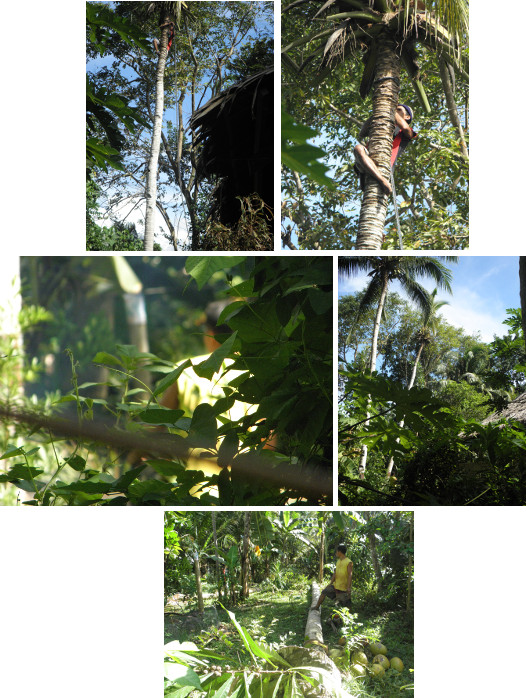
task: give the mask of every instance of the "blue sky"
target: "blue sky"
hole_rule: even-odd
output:
[[[452,325],[463,328],[469,334],[479,334],[483,341],[490,342],[495,334],[501,336],[507,332],[507,326],[502,324],[506,317],[506,309],[520,307],[518,265],[518,257],[498,256],[472,256],[458,255],[458,263],[444,263],[451,269],[453,276],[452,287],[453,295],[439,290],[437,299],[450,302],[439,311],[443,318]],[[362,289],[368,282],[368,276],[362,275],[339,282],[339,295],[345,295]],[[418,279],[431,292],[434,287],[434,283]],[[401,291],[398,282],[394,282],[390,288],[394,291]]]

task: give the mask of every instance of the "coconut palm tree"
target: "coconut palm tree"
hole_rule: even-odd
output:
[[[400,282],[402,289],[423,312],[430,312],[431,296],[416,280],[416,276],[433,278],[439,288],[443,288],[451,294],[451,272],[438,258],[426,256],[413,257],[407,256],[380,256],[378,257],[339,257],[339,275],[343,277],[363,272],[369,272],[371,280],[366,289],[359,308],[356,321],[369,309],[376,306],[376,310],[370,354],[369,373],[372,374],[376,367],[378,336],[380,324],[390,282],[396,279]],[[363,444],[359,467],[359,477],[364,480],[367,457],[367,446]],[[441,257],[448,261],[456,261],[457,257]],[[366,410],[366,421],[371,416]],[[365,427],[369,422],[365,421]]]
[[[438,291],[436,287],[431,293],[429,298],[430,302],[429,306],[423,313],[422,326],[415,337],[418,348],[413,367],[411,376],[408,384],[407,389],[411,391],[416,379],[417,368],[423,351],[426,346],[431,343],[436,334],[438,327],[439,318],[437,314],[440,308],[447,304],[447,301],[436,301],[436,295]],[[387,478],[391,476],[394,463],[394,456],[391,456],[387,466]],[[399,423],[400,428],[404,426],[404,418]]]
[[[170,22],[174,22],[178,26],[183,12],[187,12],[187,4],[181,0],[176,2],[151,2],[146,9],[149,14],[158,13],[161,30],[161,38],[159,46],[159,54],[156,72],[155,103],[152,138],[147,174],[145,195],[146,201],[144,247],[145,251],[153,251],[155,215],[157,200],[157,185],[158,165],[164,109],[164,75],[167,57],[167,48],[170,29]]]
[[[372,91],[372,119],[369,134],[369,152],[384,177],[390,179],[390,161],[395,109],[399,103],[400,75],[403,66],[409,75],[421,106],[428,114],[431,110],[420,77],[416,45],[420,44],[435,52],[450,68],[454,67],[467,77],[468,70],[467,59],[460,48],[468,29],[468,0],[329,0],[322,5],[316,16],[336,7],[336,12],[327,13],[326,20],[336,23],[336,28],[305,37],[305,43],[328,36],[324,48],[318,46],[313,54],[309,55],[299,69],[323,50],[322,74],[351,55],[361,53],[364,65],[360,94],[363,99]],[[367,176],[361,209],[356,244],[356,249],[380,249],[382,244],[388,197],[379,182]],[[295,66],[286,53],[288,49],[301,43],[297,40],[282,50],[288,65]],[[310,0],[296,0],[285,11]],[[443,80],[449,80],[450,70],[441,72]],[[446,83],[443,89],[451,96],[450,84]]]

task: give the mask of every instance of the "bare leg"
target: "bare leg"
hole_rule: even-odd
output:
[[[361,144],[355,145],[354,151],[355,157],[366,172],[380,183],[389,194],[393,191],[390,182],[382,176],[376,165],[369,155],[365,151],[365,147]]]
[[[311,607],[311,610],[319,610],[320,605],[322,604],[325,598],[326,598],[324,594],[321,594],[316,605]]]

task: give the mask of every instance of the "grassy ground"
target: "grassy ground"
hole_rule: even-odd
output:
[[[361,698],[393,698],[400,695],[402,686],[410,686],[401,693],[410,698],[412,694],[413,673],[408,670],[413,668],[413,638],[412,621],[403,610],[389,610],[373,601],[366,602],[356,599],[353,603],[352,627],[335,631],[326,621],[331,617],[332,605],[327,599],[322,608],[322,621],[324,642],[330,649],[338,647],[338,640],[344,633],[350,639],[356,635],[364,635],[370,640],[380,640],[388,649],[387,657],[399,656],[406,666],[401,674],[390,669],[382,679],[369,678],[354,680],[346,668],[346,663],[344,659],[341,666],[344,685],[351,695]],[[231,609],[238,621],[255,640],[264,641],[274,646],[303,644],[306,619],[310,604],[310,595],[306,588],[290,591],[263,591],[253,590],[247,602]],[[225,663],[235,666],[244,666],[250,664],[250,660],[234,627],[223,608],[207,611],[204,627],[195,613],[195,602],[179,603],[178,615],[165,616],[165,643],[174,640],[195,642],[199,646],[225,656]],[[212,605],[214,599],[210,598],[207,605]]]

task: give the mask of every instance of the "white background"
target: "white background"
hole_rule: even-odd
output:
[[[162,541],[162,512],[157,508],[46,509],[26,507],[0,509],[0,692],[8,698],[43,696],[153,698],[162,695],[163,595]],[[18,254],[83,254],[85,249],[84,90],[84,1],[60,0],[48,5],[33,3],[4,6],[0,50],[2,77],[2,230],[4,247]],[[426,698],[449,696],[524,696],[523,639],[526,612],[524,570],[525,514],[523,508],[433,508],[416,511],[416,618],[415,651],[417,695]],[[476,0],[471,13],[471,211],[470,254],[519,254],[525,249],[524,178],[518,169],[524,158],[524,56],[518,16],[488,0]]]

